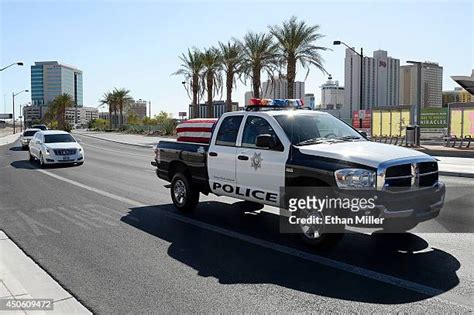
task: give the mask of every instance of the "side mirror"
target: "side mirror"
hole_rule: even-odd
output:
[[[362,136],[363,138],[368,139],[368,136],[366,131],[358,131]]]
[[[42,140],[37,140],[37,144],[41,145],[42,144],[43,144]]]
[[[269,134],[260,134],[262,135],[258,135],[256,139],[256,146],[260,148],[269,148],[271,149],[275,147],[275,141],[273,137]]]
[[[80,139],[76,139],[77,142],[80,143],[83,141]]]

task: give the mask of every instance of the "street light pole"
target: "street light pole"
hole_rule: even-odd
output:
[[[29,90],[23,90],[17,93],[12,92],[13,114],[13,134],[17,133],[16,132],[15,123],[15,97],[20,94],[24,92],[29,92]]]
[[[360,100],[359,109],[359,128],[362,128],[362,118],[360,114],[363,108],[362,103],[363,105],[363,48],[361,47],[360,53],[359,53],[351,47],[345,43],[341,41],[335,41],[334,40],[333,45],[341,45],[341,44],[345,46],[352,51],[357,55],[360,57],[360,81],[359,102]]]
[[[2,71],[14,65],[23,66],[23,62],[16,62],[14,63],[13,63],[7,66],[0,69],[0,71]]]

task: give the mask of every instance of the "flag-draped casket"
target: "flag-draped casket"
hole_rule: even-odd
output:
[[[212,130],[218,119],[210,118],[204,119],[190,119],[183,122],[178,125],[176,129],[177,131],[177,140],[180,141],[192,142],[201,143],[209,143],[210,141]]]

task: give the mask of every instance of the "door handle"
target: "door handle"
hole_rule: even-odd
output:
[[[209,156],[215,157],[219,155],[215,152],[209,152]]]
[[[238,159],[241,160],[247,160],[250,158],[248,156],[242,155],[238,155]]]

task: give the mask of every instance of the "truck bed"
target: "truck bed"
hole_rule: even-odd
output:
[[[166,181],[170,182],[175,174],[182,169],[186,169],[190,173],[193,183],[197,185],[205,185],[206,189],[208,187],[207,154],[209,148],[208,144],[188,142],[178,141],[160,141],[155,149],[159,152],[155,152],[159,158],[155,158],[153,165],[157,166],[156,171],[158,177]]]

